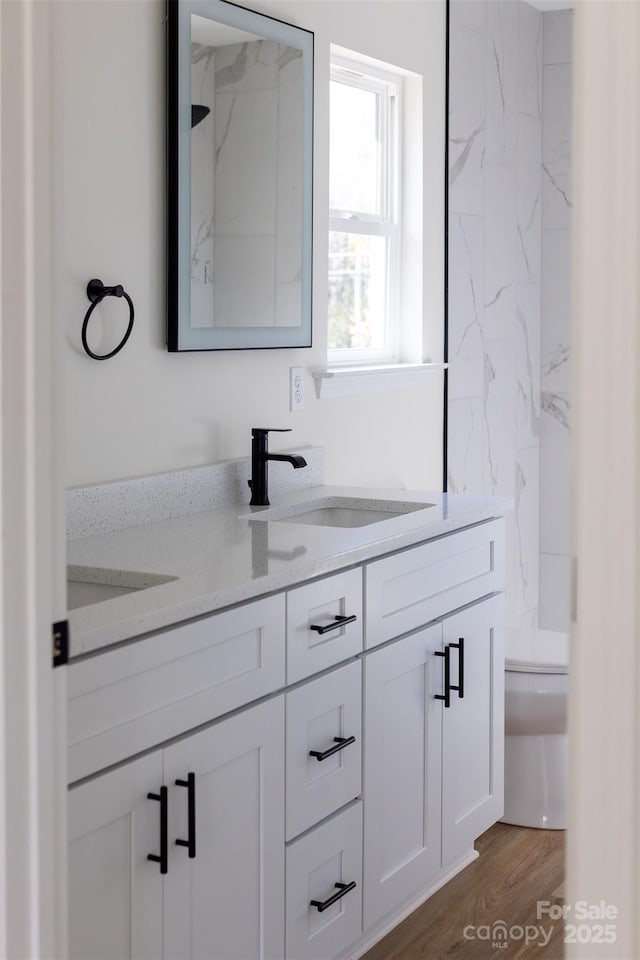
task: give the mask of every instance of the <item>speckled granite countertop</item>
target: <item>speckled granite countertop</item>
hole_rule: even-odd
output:
[[[423,508],[361,527],[316,526],[291,520],[281,522],[252,519],[265,510],[244,505],[229,506],[70,540],[67,557],[74,579],[141,588],[152,582],[156,585],[69,611],[71,657],[75,657],[305,581],[506,513],[512,507],[511,500],[414,491],[316,486],[273,500],[272,508],[282,509],[328,497],[359,497],[384,503],[390,500],[425,504]]]

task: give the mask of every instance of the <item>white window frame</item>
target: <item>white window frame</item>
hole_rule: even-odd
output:
[[[357,233],[387,238],[387,247],[385,322],[384,348],[328,348],[327,357],[330,366],[373,365],[398,362],[400,343],[400,310],[401,230],[400,215],[402,199],[400,193],[402,106],[402,76],[359,61],[336,55],[331,56],[330,80],[377,93],[380,97],[379,121],[382,131],[381,142],[382,148],[380,186],[380,215],[354,210],[339,210],[331,208],[329,212],[329,232]]]

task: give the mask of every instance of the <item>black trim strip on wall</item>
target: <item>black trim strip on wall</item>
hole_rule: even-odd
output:
[[[444,312],[443,361],[448,364],[449,354],[449,335],[448,324],[449,242],[449,107],[450,85],[450,0],[445,0],[445,82],[444,169]],[[447,492],[448,486],[448,369],[445,368],[443,382],[443,475],[442,486],[443,492]]]

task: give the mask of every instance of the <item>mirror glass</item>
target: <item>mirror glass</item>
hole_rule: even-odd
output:
[[[313,62],[313,33],[220,0],[169,0],[168,113],[168,346],[171,351],[311,346]]]

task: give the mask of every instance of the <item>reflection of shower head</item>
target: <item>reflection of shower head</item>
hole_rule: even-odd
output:
[[[193,128],[203,120],[210,112],[210,108],[206,106],[192,104],[191,109],[191,127]]]

